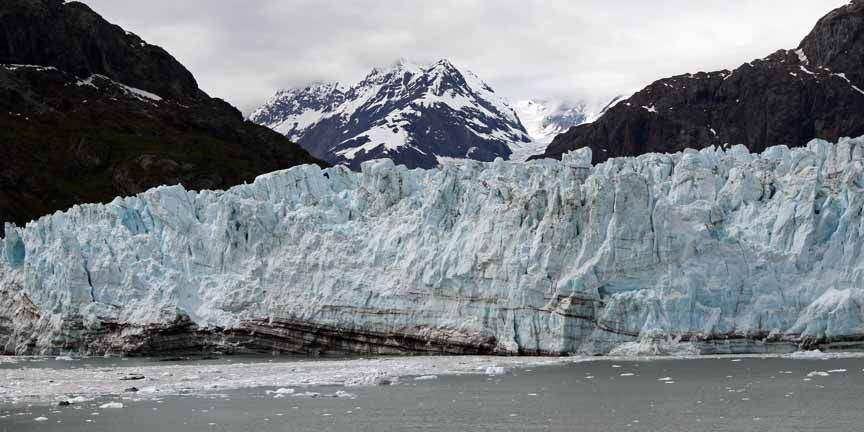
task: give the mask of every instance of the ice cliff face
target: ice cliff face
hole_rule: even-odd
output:
[[[230,350],[391,353],[395,352],[600,353],[635,345],[642,351],[661,351],[682,345],[703,352],[753,352],[854,346],[864,339],[864,241],[864,138],[829,143],[815,140],[805,148],[771,147],[759,156],[739,147],[614,159],[592,168],[590,148],[579,150],[558,161],[463,163],[432,170],[409,170],[386,160],[365,162],[359,174],[342,167],[302,166],[261,176],[255,182],[222,192],[192,192],[178,186],[158,188],[104,205],[86,205],[45,217],[21,229],[7,224],[0,250],[0,344],[8,352],[146,352],[207,347]]]

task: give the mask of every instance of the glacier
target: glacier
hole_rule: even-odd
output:
[[[579,149],[556,161],[455,163],[428,170],[405,168],[385,159],[364,162],[359,173],[340,167],[301,166],[260,176],[253,182],[222,191],[190,191],[180,186],[165,186],[105,204],[80,205],[19,227],[6,223],[0,251],[0,351],[10,354],[148,354],[193,350],[236,352],[301,352],[319,355],[415,353],[533,355],[590,354],[696,354],[790,352],[802,349],[859,349],[864,338],[864,256],[864,137],[830,143],[816,139],[803,148],[773,147],[754,155],[741,145],[614,159],[592,167],[590,149]]]

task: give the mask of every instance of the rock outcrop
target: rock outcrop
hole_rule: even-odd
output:
[[[864,135],[864,43],[864,1],[856,0],[822,18],[796,50],[780,50],[766,58],[747,63],[735,70],[683,75],[660,80],[611,108],[595,122],[573,128],[556,138],[541,157],[559,158],[568,151],[588,147],[592,149],[595,164],[612,157],[634,156],[652,152],[674,152],[689,148],[697,149],[712,145],[723,146],[744,143],[751,151],[760,152],[769,146],[783,144],[796,148],[815,138],[835,141],[841,137]]]
[[[409,170],[386,160],[364,162],[361,172],[307,165],[259,176],[253,183],[222,191],[192,192],[180,186],[161,187],[104,205],[84,205],[37,220],[23,229],[7,224],[0,248],[0,345],[6,353],[161,353],[193,350],[243,352],[302,352],[320,355],[359,353],[466,353],[543,354],[631,352],[758,352],[861,347],[864,336],[864,237],[864,138],[830,143],[816,140],[797,150],[778,145],[756,155],[741,146],[613,159],[592,167],[590,148],[565,155],[562,161],[462,163],[431,170]]]
[[[0,169],[0,221],[24,223],[39,216],[83,202],[109,202],[114,196],[135,194],[157,185],[182,183],[189,188],[225,188],[254,179],[259,174],[315,161],[306,151],[272,131],[245,121],[239,111],[221,100],[211,98],[201,91],[191,73],[161,48],[146,43],[137,36],[105,21],[82,3],[57,0],[4,0],[0,5],[0,150],[4,157]]]

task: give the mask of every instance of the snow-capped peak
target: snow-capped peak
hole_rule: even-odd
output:
[[[293,140],[297,140],[296,131],[304,129],[312,125],[320,119],[322,114],[341,104],[344,99],[345,88],[336,82],[315,82],[303,88],[283,90],[279,91],[251,115],[250,119],[257,123],[265,125],[285,135]]]
[[[587,105],[583,103],[569,104],[560,101],[540,100],[524,100],[513,104],[527,131],[535,142],[548,144],[559,134],[564,132],[571,128],[587,121],[590,115]]]
[[[387,67],[374,69],[358,83],[347,88],[334,83],[321,83],[301,89],[280,91],[250,117],[251,121],[270,127],[296,141],[318,157],[334,163],[345,163],[356,169],[362,161],[383,157],[387,157],[410,167],[434,167],[441,158],[466,158],[489,161],[498,157],[509,158],[513,151],[531,142],[515,110],[486,83],[474,74],[444,58],[425,65],[402,59]]]

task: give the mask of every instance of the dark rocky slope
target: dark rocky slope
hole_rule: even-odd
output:
[[[802,146],[815,137],[834,141],[839,137],[864,135],[864,5],[864,1],[856,0],[822,18],[796,50],[781,50],[763,59],[744,64],[736,70],[682,75],[659,80],[612,108],[596,122],[575,127],[555,139],[542,157],[560,158],[563,153],[585,147],[593,148],[594,164],[616,156],[632,156],[652,152],[674,152],[689,148],[742,143],[757,152],[773,145]]]
[[[39,216],[80,203],[110,201],[114,196],[136,194],[156,185],[181,183],[193,189],[222,189],[251,179],[260,174],[304,163],[320,163],[308,153],[279,134],[244,120],[240,112],[225,102],[205,95],[189,72],[167,52],[110,23],[81,3],[56,0],[4,0],[0,5],[0,109],[0,150],[3,161],[0,165],[0,222],[24,223]]]

